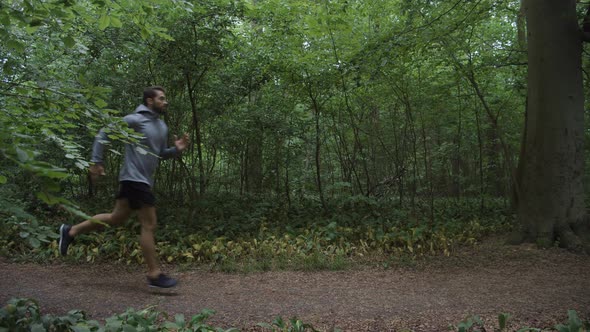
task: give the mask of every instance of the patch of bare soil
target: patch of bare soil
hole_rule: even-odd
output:
[[[17,264],[0,260],[0,300],[2,304],[13,297],[28,297],[38,300],[44,313],[63,315],[72,309],[81,309],[87,312],[91,318],[100,320],[125,311],[129,307],[141,309],[154,305],[157,310],[171,314],[182,313],[190,317],[205,308],[216,310],[216,314],[208,321],[213,325],[226,328],[235,327],[246,331],[257,330],[256,323],[263,322],[269,323],[278,316],[285,318],[296,317],[322,331],[329,331],[338,328],[344,331],[445,331],[470,315],[478,315],[484,320],[487,331],[492,331],[497,325],[497,316],[501,313],[511,313],[510,331],[526,326],[548,328],[566,320],[568,308],[576,310],[581,318],[589,319],[590,312],[590,257],[556,249],[541,250],[530,246],[506,246],[494,239],[474,247],[462,250],[449,257],[439,257],[421,261],[414,267],[371,268],[342,271],[300,272],[287,271],[244,274],[226,274],[197,270],[172,272],[180,281],[179,286],[171,291],[153,291],[147,288],[142,271],[114,265],[73,265],[67,264],[49,265]]]

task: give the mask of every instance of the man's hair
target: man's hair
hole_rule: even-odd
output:
[[[157,91],[161,91],[161,92],[165,93],[165,89],[163,87],[159,86],[152,86],[144,89],[143,96],[143,103],[146,107],[147,105],[147,99],[150,98],[155,98],[157,94]]]

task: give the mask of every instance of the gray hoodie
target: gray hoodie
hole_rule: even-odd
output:
[[[143,135],[139,146],[151,153],[142,153],[137,150],[138,144],[125,144],[125,151],[124,162],[119,174],[119,181],[132,181],[145,183],[152,187],[154,183],[153,177],[155,173],[160,158],[168,158],[176,156],[179,152],[176,147],[168,148],[167,143],[168,129],[164,121],[159,118],[159,114],[142,104],[137,107],[134,113],[128,115],[123,118],[130,128]],[[94,141],[91,161],[97,163],[103,163],[104,146],[103,142],[110,140],[104,130],[100,130],[96,136]]]

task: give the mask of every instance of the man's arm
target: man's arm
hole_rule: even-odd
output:
[[[104,144],[109,141],[110,141],[105,131],[102,128],[95,137],[92,150],[91,162],[94,163],[90,167],[89,171],[91,180],[93,182],[97,180],[99,176],[105,175],[103,154],[104,156]]]
[[[168,148],[163,149],[160,155],[160,157],[165,158],[163,159],[174,157],[180,154],[188,147],[190,143],[190,139],[188,133],[184,133],[182,137],[179,140],[175,134],[174,137],[174,147]]]
[[[91,162],[101,164],[103,163],[104,148],[104,144],[110,141],[104,129],[101,129],[97,135],[95,137],[93,145],[92,150]]]
[[[104,145],[111,141],[103,127],[98,133],[95,137],[94,144],[93,142],[91,161],[93,163],[90,167],[89,171],[90,175],[92,181],[95,181],[99,176],[103,176],[106,174],[104,168]],[[136,128],[138,121],[138,114],[133,113],[123,117],[123,121],[131,128]]]

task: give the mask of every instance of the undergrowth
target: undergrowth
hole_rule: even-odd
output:
[[[89,319],[85,312],[80,310],[71,310],[66,315],[60,316],[48,314],[41,314],[40,306],[34,299],[18,298],[12,298],[4,307],[0,308],[0,332],[50,331],[63,332],[107,332],[150,331],[155,332],[164,331],[187,332],[191,331],[208,332],[234,332],[239,330],[235,328],[226,329],[210,325],[207,321],[215,312],[213,310],[205,309],[189,318],[181,314],[171,315],[158,311],[151,307],[142,310],[128,309],[123,313],[112,316],[101,322]],[[501,332],[511,330],[522,332],[546,332],[550,331],[567,332],[587,332],[590,328],[590,322],[581,320],[578,316],[576,311],[569,310],[567,322],[548,328],[526,327],[515,328],[510,323],[510,314],[503,313],[498,316],[498,328],[487,328],[479,316],[471,316],[455,325],[449,327],[448,331],[466,332],[487,331],[488,329]],[[277,317],[270,323],[263,322],[256,324],[257,330],[277,332],[313,332],[318,331],[313,325],[296,318],[285,320],[281,317]],[[331,328],[332,332],[341,331],[337,328]],[[402,331],[412,331],[410,328]]]
[[[505,232],[511,228],[511,218],[505,211],[505,203],[501,200],[488,199],[485,209],[481,208],[479,199],[440,199],[435,202],[433,219],[428,204],[418,202],[410,209],[401,209],[393,202],[364,197],[354,197],[334,202],[327,213],[312,201],[289,207],[281,201],[210,197],[193,206],[174,206],[172,202],[160,201],[158,210],[159,226],[156,236],[158,251],[162,261],[178,265],[208,265],[214,269],[230,272],[239,271],[344,269],[356,263],[382,259],[390,262],[393,256],[400,262],[410,262],[419,257],[434,255],[450,255],[457,247],[475,244],[487,235]],[[0,254],[19,260],[46,262],[59,258],[57,247],[57,229],[60,223],[76,223],[81,221],[57,209],[33,213],[13,213],[5,209],[0,214],[5,224],[0,230]],[[139,225],[133,219],[125,226],[79,236],[69,250],[67,259],[76,262],[94,262],[103,260],[128,264],[143,264],[143,257],[138,243]],[[109,202],[104,202],[103,206],[86,205],[85,210],[104,211]]]

